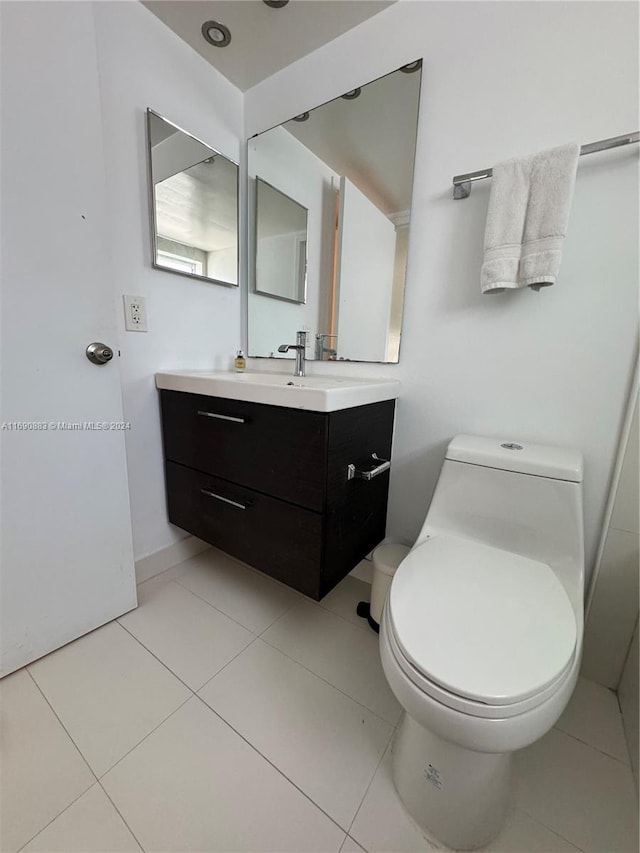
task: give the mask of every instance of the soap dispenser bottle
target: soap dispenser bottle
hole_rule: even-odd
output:
[[[234,360],[234,366],[235,372],[241,373],[245,371],[246,365],[246,360],[242,350],[238,350]]]

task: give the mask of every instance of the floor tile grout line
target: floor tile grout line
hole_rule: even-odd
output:
[[[197,699],[226,726],[227,726],[239,737],[258,755],[265,761],[281,776],[291,784],[297,790],[316,808],[320,811],[342,832],[346,834],[348,832],[334,818],[295,782],[287,776],[285,772],[280,768],[270,759],[259,750],[255,744],[250,741],[217,711],[205,701],[203,697],[195,694]]]
[[[619,758],[570,732],[555,725],[553,729],[571,738],[577,742],[614,761],[626,768],[631,769],[630,763]]]
[[[119,625],[166,669],[186,687],[192,694],[196,695],[198,691],[202,689],[234,660],[254,643],[258,636],[247,629],[247,633],[252,634],[252,639],[218,670],[211,676],[200,686],[194,689],[184,682],[180,676],[176,673],[154,652],[145,645],[140,638],[139,638],[123,625]]]
[[[298,600],[293,602],[285,611],[278,616],[258,634],[236,619],[225,611],[215,605],[181,582],[179,574],[169,578],[164,583],[166,584],[174,582],[203,601],[211,607],[226,616],[230,619],[256,635],[259,636],[271,627],[292,609],[302,601],[318,606],[325,612],[330,613],[351,625],[365,631],[370,630],[366,624],[360,625],[350,620],[333,610],[325,606],[320,602],[310,598],[290,587],[288,587],[275,579],[246,564],[239,561],[241,566],[249,570],[255,575],[272,582],[286,591],[295,593],[298,597]],[[152,580],[163,573],[161,573],[142,582],[139,586]],[[176,567],[171,567],[167,572]],[[364,580],[360,583],[366,583]]]
[[[120,810],[103,785],[99,778],[97,783],[116,811],[138,845],[142,853],[145,853],[145,849],[129,824]]]
[[[183,561],[172,568],[177,568],[185,563],[189,562],[209,553],[214,550],[215,556],[220,555],[231,560],[260,578],[269,582],[277,588],[280,588],[285,591],[296,595],[300,598],[306,599],[307,598],[304,594],[273,577],[243,561],[223,551],[216,546],[210,546],[210,548]],[[149,580],[156,576],[152,576]]]
[[[351,620],[334,610],[324,605],[321,600],[317,602],[311,601],[327,612],[336,616],[346,622],[367,632],[371,632],[371,628],[368,623],[365,617],[359,617],[361,622],[356,622]],[[357,578],[352,578],[355,580],[366,585],[371,589],[371,584],[370,584]],[[349,577],[353,577],[349,574],[338,583],[341,583]],[[357,609],[353,611],[357,613]],[[338,584],[334,589],[337,588]]]
[[[237,619],[230,615],[220,608],[213,604],[208,600],[187,586],[181,583],[178,578],[171,579],[182,588],[201,600],[213,609],[251,633],[255,636],[259,636],[261,635],[254,630],[249,628]],[[268,630],[269,627],[280,619],[284,614],[284,612],[275,618],[264,630]],[[295,601],[285,612],[286,613],[300,602]]]
[[[351,830],[354,824],[372,785],[375,777],[386,755],[388,750],[390,750],[392,741],[396,734],[397,725],[393,730],[389,739],[383,751],[363,794],[362,798],[356,809],[346,834],[350,836]],[[360,844],[358,840],[354,838],[353,840]]]
[[[286,590],[294,592],[299,595],[304,595],[296,590],[262,571],[222,550],[216,546],[211,546],[211,550],[215,550],[217,554],[221,554],[225,557],[232,560],[261,578],[266,579],[273,584]]]
[[[123,630],[154,658],[174,677],[189,691],[190,695],[183,701],[139,741],[133,746],[111,766],[99,776],[95,772],[69,732],[42,690],[32,674],[26,669],[38,689],[65,731],[85,763],[94,777],[96,782],[100,782],[102,778],[114,768],[125,757],[145,740],[151,734],[194,696],[197,694],[193,691],[160,660],[150,651],[133,635],[124,626],[119,625]],[[107,624],[113,624],[117,622],[117,619]]]
[[[119,759],[97,778],[97,781],[101,783],[103,779],[129,755],[145,741],[159,728],[178,712],[183,707],[197,695],[190,690],[191,695],[185,698],[167,717],[162,720],[139,741],[129,749]]]
[[[310,668],[279,647],[270,642],[261,635],[258,639],[260,639],[272,648],[279,652],[328,685],[361,707],[369,713],[373,715],[395,729],[397,725],[379,714],[331,682],[327,679]]]
[[[205,599],[200,596],[196,593],[191,590],[187,587],[183,587],[181,583],[180,586],[205,603],[209,605],[212,609],[233,621],[238,625],[243,628],[249,633],[252,634],[252,640],[244,647],[239,652],[235,654],[233,658],[229,660],[226,664],[199,687],[195,691],[191,688],[175,673],[152,651],[134,634],[124,625],[123,625],[117,620],[121,627],[128,633],[144,648],[164,666],[170,672],[177,678],[181,681],[182,684],[193,693],[196,694],[201,690],[211,681],[219,674],[243,652],[250,647],[254,643],[256,639],[260,639],[262,635],[261,634],[257,634],[250,629],[238,622],[223,611],[216,607]],[[262,633],[266,632],[269,628],[285,615],[292,609],[300,603],[299,601],[295,601],[288,610],[279,615],[270,625],[266,627]],[[165,582],[164,584],[173,582],[180,583],[174,578]],[[268,644],[270,647],[275,648],[275,647]],[[311,672],[311,670],[307,670]],[[312,674],[316,675],[315,673]]]
[[[290,607],[282,613],[271,623],[258,634],[248,628],[243,623],[239,622],[227,613],[214,605],[209,601],[198,594],[188,587],[180,583],[179,576],[166,579],[165,584],[174,582],[181,586],[185,591],[189,592],[207,604],[213,609],[230,619],[254,635],[254,639],[258,637],[264,639],[263,634],[290,612],[295,607],[299,605],[302,601],[306,601],[310,604],[315,605],[320,608],[325,612],[335,616],[348,624],[366,631],[367,627],[364,625],[360,626],[340,614],[318,602],[308,599],[308,597],[300,596],[299,600],[292,603]],[[276,649],[288,657],[331,686],[369,711],[382,719],[386,722],[390,722],[386,718],[382,717],[374,711],[373,711],[365,705],[355,699],[344,691],[337,687],[309,668],[275,646],[267,640],[263,641],[267,643],[272,647]],[[570,737],[604,755],[611,758],[624,766],[630,767],[630,762],[622,759],[612,754],[577,736],[555,725],[556,729],[562,732]],[[220,670],[216,673],[201,686],[193,693],[203,689],[205,685],[209,683],[214,678],[240,654],[246,649],[253,644],[253,640],[236,655]],[[247,564],[241,563],[243,567],[248,569],[258,576],[263,576],[260,572]],[[167,669],[179,678],[177,675],[158,658],[154,655]],[[154,654],[142,643],[140,644],[152,654]],[[267,579],[273,581],[273,579],[268,576],[264,576]],[[152,579],[158,575],[144,581],[144,583]],[[171,572],[171,568],[166,570]],[[365,583],[363,580],[361,583]],[[121,627],[125,627],[123,624]],[[615,694],[617,699],[617,694]],[[117,620],[120,624],[119,620]],[[185,686],[189,686],[185,684]]]
[[[313,602],[324,611],[333,615],[356,628],[363,631],[371,632],[371,628],[367,623],[365,618],[362,618],[362,625],[351,620],[339,613],[324,605],[320,602]]]
[[[64,814],[86,794],[90,791],[97,785],[99,785],[99,781],[96,777],[89,787],[72,800],[73,801],[66,806],[57,814],[44,826],[34,835],[29,838],[22,846],[17,849],[16,853],[21,853],[27,845],[33,841],[59,818]]]
[[[48,706],[71,741],[73,745],[97,782],[98,777],[80,748],[70,733],[62,720],[49,700],[44,691],[40,686],[28,667],[24,667],[27,673],[42,696]]]
[[[196,691],[194,691],[195,695],[199,695],[200,691],[204,690],[208,685],[224,671],[231,664],[241,655],[249,649],[259,638],[258,636],[254,636],[252,640],[242,649],[238,652],[212,676]]]
[[[139,638],[123,625],[118,622],[119,627],[123,630],[150,655],[171,675],[175,678],[188,690],[193,694],[196,692],[188,685],[175,673],[171,670],[169,666],[162,661],[159,657],[142,642]]]
[[[78,746],[75,742],[36,681],[32,674],[27,670],[28,674],[43,697],[45,701],[60,724],[94,777],[94,782],[32,837],[26,841],[20,849],[21,850],[26,846],[52,823],[65,812],[92,788],[97,783],[111,802],[136,841],[143,850],[142,846],[130,827],[109,795],[102,784],[102,779],[124,759],[128,755],[140,745],[154,732],[181,708],[195,696],[225,724],[230,728],[258,754],[266,761],[284,778],[291,784],[342,831],[350,837],[351,830],[359,812],[372,784],[376,774],[384,758],[397,729],[397,724],[394,726],[379,760],[373,772],[362,797],[355,811],[349,826],[346,830],[333,818],[301,788],[291,779],[272,761],[266,756],[252,743],[235,728],[200,696],[180,679],[176,676],[185,687],[190,691],[191,695],[164,719],[160,722],[114,764],[105,773],[98,777],[89,764]],[[531,819],[564,841],[568,843],[577,850],[582,851],[574,842],[567,838],[520,806],[517,806]],[[601,752],[600,750],[562,730],[558,729],[564,734],[570,737],[585,746],[593,749],[597,752]],[[168,667],[151,652],[133,635],[131,635],[136,641],[165,667],[171,674],[176,675]],[[350,697],[328,682],[325,682],[370,712],[377,716],[376,714]],[[233,660],[255,642],[260,637],[254,636],[254,639],[236,655],[234,656]],[[326,681],[294,659],[290,658],[294,662],[301,666],[312,674],[324,681]],[[606,753],[600,753],[607,757],[611,758],[624,766],[628,766]],[[215,675],[199,689],[200,691],[216,676]],[[266,643],[277,651],[282,651],[268,643]],[[357,839],[353,839],[356,843],[361,844]],[[231,663],[230,660],[223,669]],[[130,634],[126,627],[124,630]],[[286,653],[282,652],[287,657]]]
[[[328,681],[317,673],[307,667],[271,643],[267,640],[264,640],[263,634],[290,612],[295,607],[299,605],[303,601],[308,601],[309,604],[315,605],[320,608],[325,612],[333,615],[345,622],[355,627],[365,630],[367,626],[364,625],[360,626],[338,613],[325,606],[320,602],[313,601],[307,597],[300,596],[300,600],[295,602],[285,611],[281,614],[271,623],[261,633],[257,634],[246,626],[236,620],[227,613],[214,605],[206,599],[203,598],[197,593],[180,583],[178,577],[174,577],[166,580],[165,583],[171,583],[172,581],[178,584],[184,589],[203,601],[215,610],[238,624],[250,632],[254,634],[254,638],[258,637],[262,639],[272,647],[279,651],[328,684],[369,711],[382,719],[386,722],[390,722],[372,710],[345,692]],[[630,767],[630,763],[596,746],[588,741],[582,739],[558,726],[555,726],[556,729],[562,732],[570,737],[604,755],[609,757],[625,766]],[[207,684],[232,662],[238,655],[242,653],[244,649],[236,655],[220,670],[216,673],[201,686],[196,690],[202,690],[206,684]],[[251,570],[254,574],[261,575],[260,572],[247,564],[241,563],[242,566]],[[245,649],[254,643],[253,639],[245,648]],[[266,576],[265,576],[269,580],[274,580]],[[147,648],[143,643],[143,648]],[[163,662],[158,658],[157,658],[162,664]],[[154,653],[147,649],[152,654]],[[173,671],[169,669],[174,675]],[[165,570],[170,571],[171,569]],[[152,578],[147,580],[152,580]]]
[[[183,701],[139,741],[133,746],[103,773],[99,776],[95,772],[58,715],[53,707],[49,702],[46,696],[28,670],[27,671],[38,689],[74,745],[80,755],[94,777],[96,782],[100,782],[104,777],[132,751],[144,741],[151,734],[183,706],[187,702],[197,694],[183,682],[161,661],[151,652],[134,636],[123,626],[119,626],[128,634],[143,648],[153,657],[173,676],[178,679],[183,686],[189,691],[190,695]]]
[[[235,732],[260,755],[274,767],[285,778],[299,790],[315,805],[329,817],[328,813],[308,794],[296,783],[272,760],[262,753],[258,747],[245,735],[235,728],[233,724],[201,696],[196,694],[201,701],[211,710],[227,725]],[[362,798],[359,802],[354,812],[354,816],[351,821],[351,826],[363,801],[380,764],[395,733],[396,729],[394,726],[392,731],[385,743],[380,757],[377,762],[370,779],[368,780],[367,785]],[[348,830],[340,826],[343,831],[348,834]],[[330,818],[338,825],[335,818]]]
[[[22,845],[19,849],[20,851],[32,841],[62,814],[83,796],[99,781],[97,776],[89,764],[86,758],[60,718],[27,666],[24,669],[49,708],[69,739],[89,771],[93,777],[94,781],[48,822]]]
[[[551,827],[547,826],[543,822],[526,812],[529,817],[538,824],[542,826],[550,832],[555,836],[571,846],[579,853],[585,853],[584,849],[578,846],[575,842],[571,841],[556,830]]]
[[[194,591],[180,582],[177,577],[173,577],[164,582],[164,586],[174,582],[180,588],[206,604],[213,610],[222,615],[255,636],[258,636],[258,634],[236,619],[210,602]],[[128,613],[118,618],[118,621],[128,615]],[[129,613],[134,613],[137,611],[129,611]],[[143,606],[139,604],[138,607]]]
[[[612,691],[615,697],[622,727],[623,737],[626,749],[626,753],[628,758],[628,763],[632,770],[632,775],[635,775],[633,769],[633,763],[631,753],[632,748],[628,736],[627,730],[628,728],[626,724],[625,717],[620,699],[620,695],[618,691]]]
[[[360,625],[345,617],[339,613],[323,605],[321,601],[317,601],[301,594],[300,600],[291,606],[286,612],[282,614],[270,625],[261,632],[260,636],[279,621],[291,610],[302,602],[316,606],[324,612],[334,616],[344,622],[358,629],[370,632],[371,630],[367,623]]]
[[[380,757],[377,762],[371,776],[368,781],[361,800],[359,801],[350,824],[351,826],[367,793],[379,766],[396,731],[397,725],[392,724],[380,717],[368,708],[341,691],[333,685],[323,679],[315,673],[270,644],[262,641],[271,648],[280,653],[309,673],[337,691],[368,712],[390,726],[391,730],[384,744]],[[205,685],[195,694],[228,725],[235,731],[263,757],[275,766],[282,775],[294,784],[292,780],[260,751],[249,739],[236,730],[227,718],[206,702],[205,698],[200,695],[200,691],[204,690]],[[255,640],[260,640],[261,636],[257,638],[234,657],[234,661],[241,654],[254,644]],[[216,678],[223,670],[221,670],[206,683],[208,684]],[[321,808],[308,794],[304,794],[319,808]],[[233,661],[231,661],[222,668],[224,669]],[[349,830],[344,830],[347,834]]]
[[[137,743],[121,757],[99,777],[95,773],[91,768],[86,759],[82,753],[79,748],[72,739],[74,745],[89,768],[96,781],[101,782],[102,779],[114,768],[128,755],[142,743],[158,728],[179,710],[185,704],[195,695],[200,701],[204,703],[206,707],[213,711],[225,724],[230,726],[247,744],[259,754],[274,767],[274,768],[306,797],[330,819],[343,831],[345,832],[348,830],[345,830],[318,805],[312,798],[303,791],[282,771],[265,756],[248,740],[242,736],[240,732],[238,732],[212,708],[205,702],[203,698],[198,695],[198,693],[191,688],[181,679],[161,660],[150,650],[133,634],[123,625],[118,622],[119,626],[130,636],[144,649],[153,657],[172,675],[192,694],[188,697],[175,709],[165,718],[161,721]],[[326,683],[331,687],[344,695],[352,701],[372,714],[380,719],[384,722],[393,727],[393,724],[381,717],[379,715],[372,711],[361,703],[349,696],[343,691],[331,684],[316,673],[315,673],[285,653],[273,646],[269,643],[266,644],[283,654],[297,664],[309,672],[313,675]],[[237,657],[257,639],[259,639],[258,635],[254,635],[254,639],[233,658]],[[198,688],[199,690],[203,690],[204,684],[202,687]],[[47,698],[45,697],[43,693],[43,696],[49,705]],[[225,666],[226,666],[233,661],[229,661]],[[209,680],[210,682],[214,677],[215,679],[215,675]],[[31,677],[35,684],[35,679],[31,676]],[[394,732],[392,731],[390,738],[392,737]],[[386,746],[383,752],[383,756],[386,750]],[[300,602],[296,602],[292,607],[299,603]],[[359,805],[356,811],[356,815],[359,808]],[[71,739],[71,735],[67,732],[67,733]],[[63,725],[61,720],[60,722],[62,726]],[[116,622],[119,620],[113,620]],[[52,707],[52,711],[55,713]],[[387,741],[387,747],[389,742]],[[214,607],[213,609],[218,609]]]
[[[297,601],[290,607],[286,611],[282,613],[269,625],[262,630],[258,635],[262,639],[263,634],[273,627],[295,608],[299,606],[304,599],[301,599]]]
[[[298,595],[301,600],[318,605],[328,612],[332,613],[342,619],[357,627],[367,630],[367,625],[364,624],[360,625],[346,618],[332,609],[325,606],[319,601],[316,601],[300,592],[257,569],[249,564],[242,561],[222,551],[215,546],[211,546],[210,548],[193,556],[188,558],[177,564],[142,581],[135,586],[138,588],[148,582],[160,577],[163,574],[171,571],[191,561],[206,555],[211,551],[215,551],[220,554],[235,561],[242,567],[247,569],[255,575],[265,580],[269,581],[277,587],[279,587],[286,591],[292,592]],[[362,583],[371,588],[372,584],[369,582],[356,577],[348,573],[345,577],[341,579],[340,583],[350,577],[357,582]],[[174,577],[168,578],[165,583],[173,581],[180,583],[178,574]],[[216,609],[220,609],[205,599],[201,599]],[[195,595],[200,596],[187,587],[183,587]],[[299,602],[295,602],[291,607],[295,606]],[[273,621],[278,621],[279,617]],[[220,612],[225,613],[221,609]],[[229,618],[234,619],[230,615]]]
[[[541,820],[536,816],[530,813],[528,809],[521,805],[518,804],[514,807],[516,808],[525,814],[534,822],[542,826],[553,834],[567,843],[581,853],[588,853],[585,849],[579,846],[568,838]]]

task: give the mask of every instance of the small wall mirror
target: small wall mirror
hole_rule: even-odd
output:
[[[238,165],[152,110],[147,108],[147,135],[150,178],[150,204],[152,224],[152,255],[153,267],[228,286],[238,286]]]
[[[292,357],[276,352],[280,344],[294,342],[297,330],[308,331],[307,359],[397,362],[399,358],[422,62],[418,60],[248,140],[249,215],[250,221],[248,323],[248,355],[255,357]],[[302,242],[306,257],[306,294],[302,287]]]
[[[255,221],[255,291],[265,296],[301,304],[305,304],[306,284],[307,209],[260,178],[256,176]]]

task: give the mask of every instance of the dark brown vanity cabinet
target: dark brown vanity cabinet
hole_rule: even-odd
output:
[[[181,528],[313,598],[320,599],[384,538],[389,480],[388,470],[370,480],[348,477],[349,464],[364,472],[378,464],[371,456],[390,460],[395,402],[391,400],[327,413],[321,413],[167,390],[161,390],[161,403],[169,520]]]

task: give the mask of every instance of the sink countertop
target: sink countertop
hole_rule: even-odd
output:
[[[248,372],[239,373],[198,370],[161,371],[155,375],[157,388],[291,408],[320,412],[330,412],[397,398],[402,387],[398,380],[323,376],[296,377],[288,374]]]

